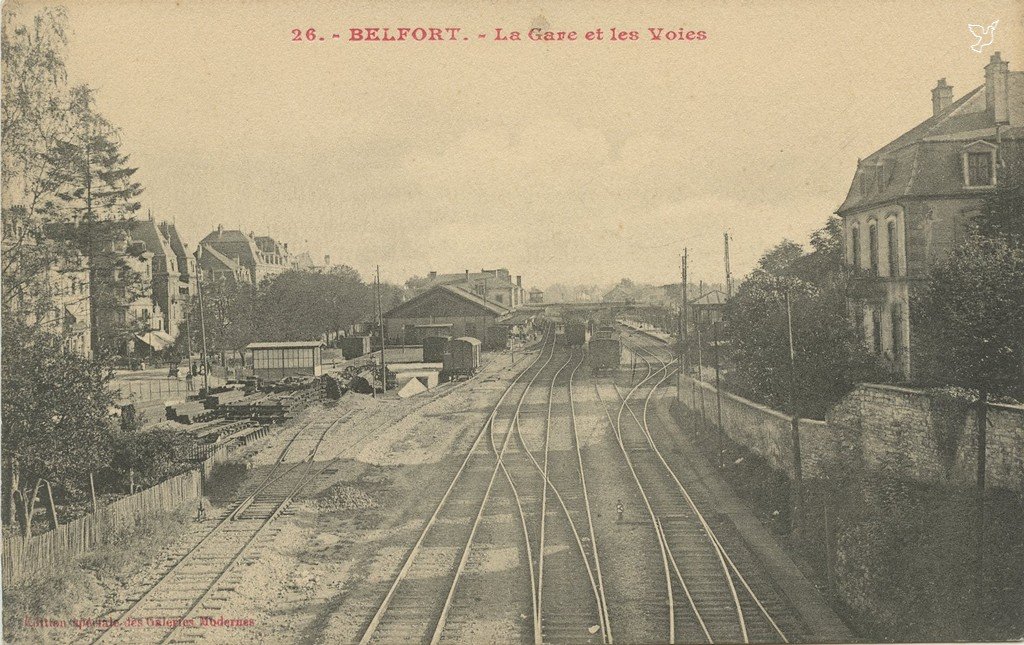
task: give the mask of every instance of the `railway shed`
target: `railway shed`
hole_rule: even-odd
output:
[[[510,310],[453,285],[437,285],[384,313],[387,344],[409,344],[414,338],[417,345],[427,336],[473,337],[483,341],[486,349],[503,348],[505,343],[505,329],[497,323]]]
[[[275,381],[291,376],[322,376],[322,349],[325,344],[321,341],[283,341],[279,342],[251,342],[246,348],[250,363],[257,377],[266,381]]]

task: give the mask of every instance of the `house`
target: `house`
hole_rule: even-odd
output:
[[[529,291],[529,297],[528,302],[532,304],[538,304],[544,302],[544,291],[539,288],[535,287]]]
[[[390,344],[421,344],[424,337],[440,335],[455,338],[468,336],[481,340],[486,348],[504,347],[507,339],[503,335],[507,329],[498,324],[511,310],[457,286],[442,284],[430,288],[385,313],[384,318],[386,341]]]
[[[963,237],[966,223],[980,210],[984,196],[995,189],[1000,165],[1006,154],[1019,154],[1024,143],[1024,72],[1012,71],[997,51],[984,68],[985,82],[954,101],[952,88],[941,78],[932,92],[932,116],[859,162],[847,196],[836,212],[843,220],[845,261],[855,269],[855,289],[849,305],[867,345],[906,377],[911,373],[909,300],[916,281],[923,280],[932,264],[944,258]]]
[[[206,246],[201,244],[198,250],[198,268],[202,275],[203,280],[211,282],[220,281],[235,283],[251,281],[251,273],[237,261],[224,255],[212,246]]]
[[[164,316],[159,304],[153,297],[153,280],[154,254],[145,242],[138,240],[130,241],[118,240],[112,243],[115,254],[102,256],[103,264],[94,264],[90,286],[91,313],[93,353],[98,356],[111,355],[131,355],[143,351],[160,351],[167,348],[164,325]],[[147,345],[148,332],[162,332],[157,343]]]
[[[472,273],[467,269],[462,273],[439,274],[435,271],[430,272],[425,283],[427,288],[439,285],[446,285],[455,286],[475,294],[506,309],[515,309],[526,302],[526,293],[522,285],[522,276],[516,276],[514,282],[508,268],[498,269],[483,269],[479,272]]]
[[[252,233],[245,233],[240,230],[226,230],[221,225],[216,230],[204,237],[200,244],[204,249],[213,249],[223,256],[232,260],[245,270],[247,281],[255,285],[267,278],[281,273],[292,268],[292,262],[287,243],[281,243],[268,236],[256,236]]]
[[[702,329],[707,329],[722,322],[724,318],[724,310],[727,297],[722,291],[715,289],[690,300],[689,304],[693,322]]]
[[[162,330],[175,339],[184,326],[188,299],[192,291],[191,286],[195,273],[195,262],[190,257],[173,224],[165,223],[158,223],[151,217],[132,221],[129,228],[129,244],[141,243],[151,255],[152,269],[150,273],[152,300],[162,313],[163,320]]]

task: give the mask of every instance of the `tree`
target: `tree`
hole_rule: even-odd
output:
[[[77,86],[71,92],[66,131],[46,153],[50,169],[44,183],[48,194],[53,196],[39,208],[46,218],[64,225],[51,227],[48,233],[86,257],[89,269],[91,306],[93,311],[94,346],[102,356],[118,353],[125,339],[141,329],[141,322],[121,318],[129,303],[147,294],[145,285],[131,258],[133,251],[126,246],[131,219],[141,206],[137,199],[142,191],[141,185],[132,178],[138,169],[128,165],[129,157],[121,152],[118,130],[95,110],[95,93],[86,86]]]
[[[734,367],[728,383],[742,394],[770,406],[800,416],[820,417],[858,382],[869,380],[889,380],[888,375],[867,351],[848,313],[847,300],[849,278],[841,260],[841,223],[834,217],[812,236],[812,252],[807,253],[796,243],[785,240],[764,254],[755,269],[740,286],[726,306],[727,336],[732,353]],[[796,399],[790,404],[789,323],[785,303],[787,292],[791,303],[795,357]]]
[[[48,179],[53,167],[48,154],[67,131],[68,88],[66,79],[65,58],[67,19],[62,9],[43,9],[27,24],[23,23],[16,9],[9,6],[4,8],[1,44],[3,93],[0,109],[4,139],[2,159],[2,215],[3,224],[2,295],[5,319],[15,315],[32,322],[42,321],[51,308],[48,301],[50,269],[72,254],[72,250],[48,239],[43,228],[50,222],[41,212],[41,208],[52,196]]]
[[[65,496],[81,495],[88,482],[88,475],[108,462],[111,437],[115,427],[109,412],[115,402],[107,384],[112,374],[100,364],[65,351],[62,336],[31,327],[16,319],[5,319],[2,328],[2,342],[5,350],[1,368],[4,393],[2,398],[4,481],[8,495],[5,501],[5,518],[11,522],[18,513],[22,530],[30,535],[33,512],[42,481],[47,480]]]

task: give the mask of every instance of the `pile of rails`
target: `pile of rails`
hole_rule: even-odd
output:
[[[241,420],[251,420],[263,425],[280,423],[292,418],[311,401],[321,396],[322,386],[314,379],[296,379],[288,381],[270,393],[257,393],[248,388],[226,388],[195,400],[173,403],[166,406],[166,419],[186,424],[200,423],[216,419]]]
[[[224,416],[229,419],[250,419],[263,424],[271,424],[282,423],[296,416],[298,412],[308,404],[313,397],[308,391],[290,393],[276,393],[253,396],[228,403],[224,407]]]

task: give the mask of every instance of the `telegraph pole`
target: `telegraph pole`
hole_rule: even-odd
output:
[[[716,403],[717,407],[718,442],[719,466],[720,468],[724,466],[723,443],[723,438],[724,430],[722,418],[720,371],[720,362],[718,328],[718,322],[711,320],[714,346],[715,374]]]
[[[380,342],[381,344],[380,353],[382,373],[382,392],[386,392],[387,388],[387,374],[385,356],[384,328],[382,307],[381,304],[380,279],[379,264],[376,267],[376,297]]]
[[[794,479],[794,510],[795,520],[794,525],[798,533],[801,529],[803,512],[801,448],[799,430],[799,416],[797,408],[796,383],[795,350],[793,333],[792,312],[789,290],[785,288],[784,294],[787,318],[790,368],[789,403],[791,418],[791,426],[793,461]]]
[[[728,231],[724,231],[724,257],[725,269],[726,291],[727,298],[731,298],[732,294],[732,283],[729,246],[729,235]]]
[[[684,371],[686,370],[688,357],[687,353],[688,345],[688,249],[684,247],[684,251],[681,260],[682,299],[681,308],[682,327],[680,337],[680,351],[681,355],[680,360]]]
[[[200,279],[197,284],[199,300],[201,329],[202,349],[203,372],[204,378],[204,387],[207,397],[210,393],[209,386],[209,365],[207,351],[207,343],[205,321],[203,297],[203,292]]]

